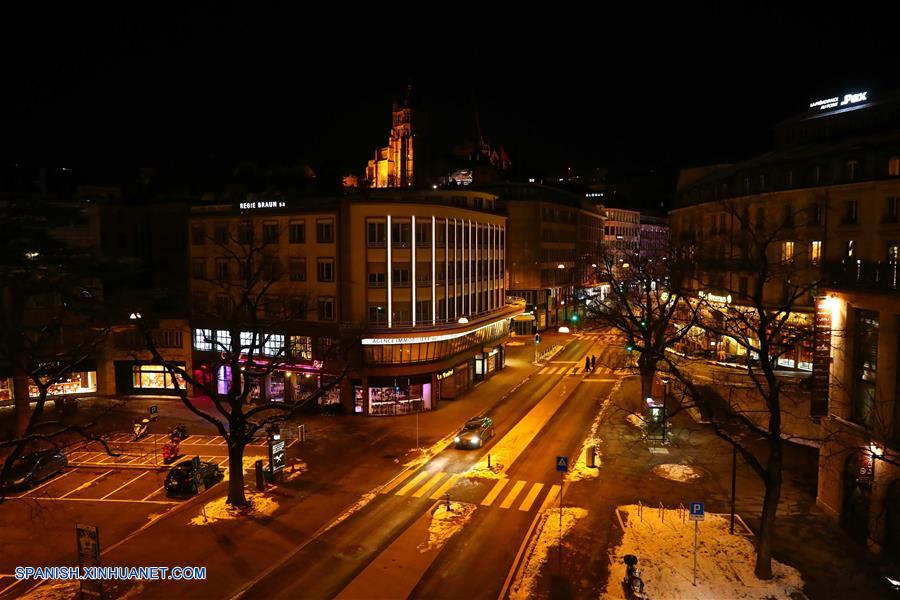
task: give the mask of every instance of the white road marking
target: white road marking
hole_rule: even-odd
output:
[[[523,480],[518,480],[515,484],[507,496],[500,505],[500,508],[509,508],[513,503],[521,491],[525,486],[527,482]]]
[[[72,502],[97,502],[120,503],[140,503],[153,504],[172,505],[179,504],[178,502],[170,501],[154,501],[144,500],[122,499],[105,499],[105,500],[90,498],[60,498],[38,497],[32,500],[39,500],[55,502],[61,501]]]
[[[385,494],[389,493],[400,484],[407,479],[412,475],[414,471],[410,470],[401,474],[392,481],[385,486],[381,488],[380,493]]]
[[[119,491],[128,485],[148,474],[148,471],[145,471],[140,474],[114,490],[108,494],[99,499],[104,500],[113,494]]]
[[[59,500],[64,499],[71,494],[77,491],[83,490],[88,488],[92,484],[99,479],[113,472],[109,470],[86,483],[76,487],[65,494],[55,499]]]
[[[414,497],[419,498],[423,496],[442,479],[445,477],[446,473],[442,472],[438,472],[415,492],[411,495]]]
[[[430,474],[428,472],[423,470],[410,481],[402,488],[395,495],[404,495],[410,491],[426,477]]]
[[[529,511],[534,501],[544,486],[544,483],[535,483],[530,490],[528,494],[522,502],[519,507],[519,511]]]
[[[58,480],[74,472],[75,471],[65,471],[65,472],[50,479],[45,482],[39,486],[35,488],[28,490],[17,496],[12,498],[19,498],[23,497],[40,489],[48,485],[53,482]]]
[[[161,486],[161,487],[155,490],[146,496],[140,501],[144,502],[147,501],[149,498],[155,495],[164,490],[164,486]]]
[[[435,500],[440,499],[447,491],[453,487],[461,475],[456,473],[449,478],[436,490],[431,494],[430,499]]]
[[[508,479],[501,479],[497,481],[497,482],[485,498],[482,500],[481,505],[486,506],[490,506],[496,498],[502,491],[509,481]]]

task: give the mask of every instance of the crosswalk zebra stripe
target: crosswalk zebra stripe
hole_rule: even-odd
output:
[[[430,499],[435,500],[441,499],[441,498],[448,490],[452,488],[460,477],[459,473],[450,476],[447,480],[430,495]]]
[[[395,488],[402,483],[412,475],[414,471],[410,470],[402,473],[389,483],[380,490],[381,493],[386,494],[391,492]]]
[[[488,494],[482,501],[481,504],[483,506],[490,506],[499,495],[502,491],[509,481],[508,479],[501,479],[497,481],[497,482]]]
[[[404,495],[408,493],[426,477],[430,474],[426,471],[422,471],[411,480],[402,488],[395,495]]]
[[[411,495],[414,497],[419,498],[423,496],[442,479],[444,478],[446,474],[442,472],[438,472],[415,492]]]
[[[544,483],[535,483],[532,487],[525,498],[520,505],[519,508],[520,511],[529,511],[534,501],[544,486]]]
[[[517,481],[507,496],[500,505],[500,508],[509,508],[513,503],[521,491],[525,486],[527,482],[522,480]]]

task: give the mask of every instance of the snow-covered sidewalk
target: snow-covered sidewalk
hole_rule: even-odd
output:
[[[617,507],[620,524],[624,530],[622,542],[610,552],[611,574],[603,599],[620,599],[625,597],[621,582],[625,575],[624,555],[632,554],[638,557],[638,567],[645,585],[644,592],[652,599],[728,599],[751,600],[775,598],[803,598],[803,579],[796,569],[773,560],[773,580],[766,581],[756,578],[754,572],[755,550],[751,539],[740,524],[736,524],[736,534],[730,534],[728,516],[708,513],[699,525],[697,586],[692,585],[694,525],[681,510],[644,507],[640,513],[637,504]]]

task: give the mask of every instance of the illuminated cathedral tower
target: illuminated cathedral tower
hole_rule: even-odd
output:
[[[413,186],[414,180],[414,147],[413,112],[410,106],[410,98],[411,86],[408,86],[406,96],[402,104],[394,103],[392,113],[392,127],[387,146],[376,148],[374,158],[368,162],[366,170],[366,180],[369,187],[376,188],[407,187]]]

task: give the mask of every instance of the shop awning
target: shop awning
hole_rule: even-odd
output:
[[[534,321],[535,319],[534,315],[532,314],[521,314],[516,316],[511,320],[516,321]]]

